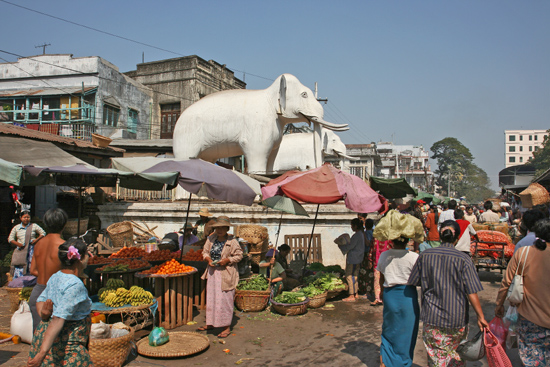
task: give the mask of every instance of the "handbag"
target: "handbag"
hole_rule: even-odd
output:
[[[485,355],[484,335],[483,331],[479,331],[471,340],[462,342],[458,347],[457,352],[460,356],[462,360],[469,361],[476,361],[482,359]]]
[[[17,247],[13,253],[11,262],[11,266],[27,266],[27,258],[30,240],[31,238],[33,225],[31,224],[27,228],[25,234],[24,247],[22,248]]]
[[[485,328],[484,335],[484,342],[486,353],[488,363],[489,367],[513,367],[508,357],[505,352],[504,348],[500,345],[499,341],[493,333],[489,330]]]
[[[510,304],[518,304],[522,302],[524,293],[523,284],[523,275],[528,254],[530,246],[526,246],[522,251],[514,277],[509,287],[506,300],[507,299]],[[518,275],[517,273],[524,255],[525,255],[522,270],[522,274]]]

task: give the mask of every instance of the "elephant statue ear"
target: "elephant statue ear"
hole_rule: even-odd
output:
[[[284,115],[286,108],[286,92],[287,86],[286,79],[284,75],[281,75],[279,93],[279,113],[283,115]]]

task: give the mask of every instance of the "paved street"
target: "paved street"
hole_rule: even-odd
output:
[[[350,304],[337,300],[329,303],[335,307],[309,311],[306,315],[295,317],[283,317],[267,311],[259,313],[243,313],[236,311],[234,335],[220,341],[213,333],[208,335],[211,342],[209,349],[202,353],[188,358],[168,360],[146,358],[141,356],[131,358],[127,366],[198,366],[202,365],[231,366],[237,365],[248,366],[360,366],[375,367],[379,365],[379,350],[382,319],[382,307],[371,307],[367,301],[360,301]],[[494,301],[500,283],[501,275],[497,272],[481,272],[480,276],[485,290],[479,294],[486,317],[489,321],[493,316]],[[0,346],[0,363],[4,366],[24,366],[29,347],[28,345],[14,345],[9,343]],[[2,289],[0,307],[0,331],[8,331],[9,319],[6,293]],[[426,366],[425,350],[419,337],[415,351],[414,366]],[[204,311],[196,316],[197,325],[181,327],[175,330],[193,331],[204,322]],[[516,348],[508,352],[514,366],[521,366]],[[487,361],[469,363],[468,366],[487,366]],[[475,314],[471,312],[472,325],[475,325]],[[477,326],[472,326],[471,334],[477,332]],[[230,353],[225,353],[223,349],[229,349]]]

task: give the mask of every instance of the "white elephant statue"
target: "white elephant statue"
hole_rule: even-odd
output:
[[[204,97],[183,111],[176,124],[173,136],[173,149],[176,159],[200,158],[212,162],[222,158],[244,155],[249,173],[266,173],[268,159],[273,149],[277,148],[281,142],[284,126],[289,123],[306,122],[312,124],[320,146],[320,127],[343,132],[348,129],[347,124],[333,124],[323,120],[324,110],[310,89],[301,84],[294,75],[284,74],[277,78],[271,86],[263,90],[233,90],[218,92]]]
[[[278,149],[274,149],[268,163],[266,174],[279,174],[291,170],[306,170],[318,167],[320,165],[316,160],[315,156],[314,133],[295,133],[284,135]],[[345,145],[337,134],[332,131],[322,127],[321,130],[321,147],[322,157],[331,156],[337,156],[342,159],[357,160],[359,158],[346,155],[346,149]]]

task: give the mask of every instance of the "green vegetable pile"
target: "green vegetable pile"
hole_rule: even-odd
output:
[[[108,265],[103,268],[103,272],[125,272],[130,270],[130,266],[126,264],[119,264],[115,265]]]
[[[324,266],[322,263],[316,262],[309,265],[308,265],[307,269],[313,272],[322,272],[337,273],[341,275],[345,275],[345,271],[338,265]]]
[[[12,250],[5,256],[1,263],[2,266],[5,267],[10,267],[11,263],[11,261],[14,250]]]
[[[265,276],[259,275],[255,275],[251,277],[240,281],[237,287],[237,290],[245,290],[264,291],[268,290],[269,286],[269,280],[264,277]]]
[[[19,293],[19,299],[22,300],[29,302],[30,296],[32,292],[33,288],[34,287],[24,287]]]
[[[309,285],[301,289],[302,292],[309,298],[317,296],[324,293],[325,291],[319,288],[312,284]]]
[[[278,303],[287,304],[296,304],[305,301],[306,297],[305,293],[301,292],[287,292],[285,291],[280,294],[274,298],[274,301]]]
[[[344,289],[345,285],[341,278],[337,275],[333,273],[326,273],[320,272],[312,276],[306,277],[305,282],[306,284],[311,285],[323,291],[330,291]]]

